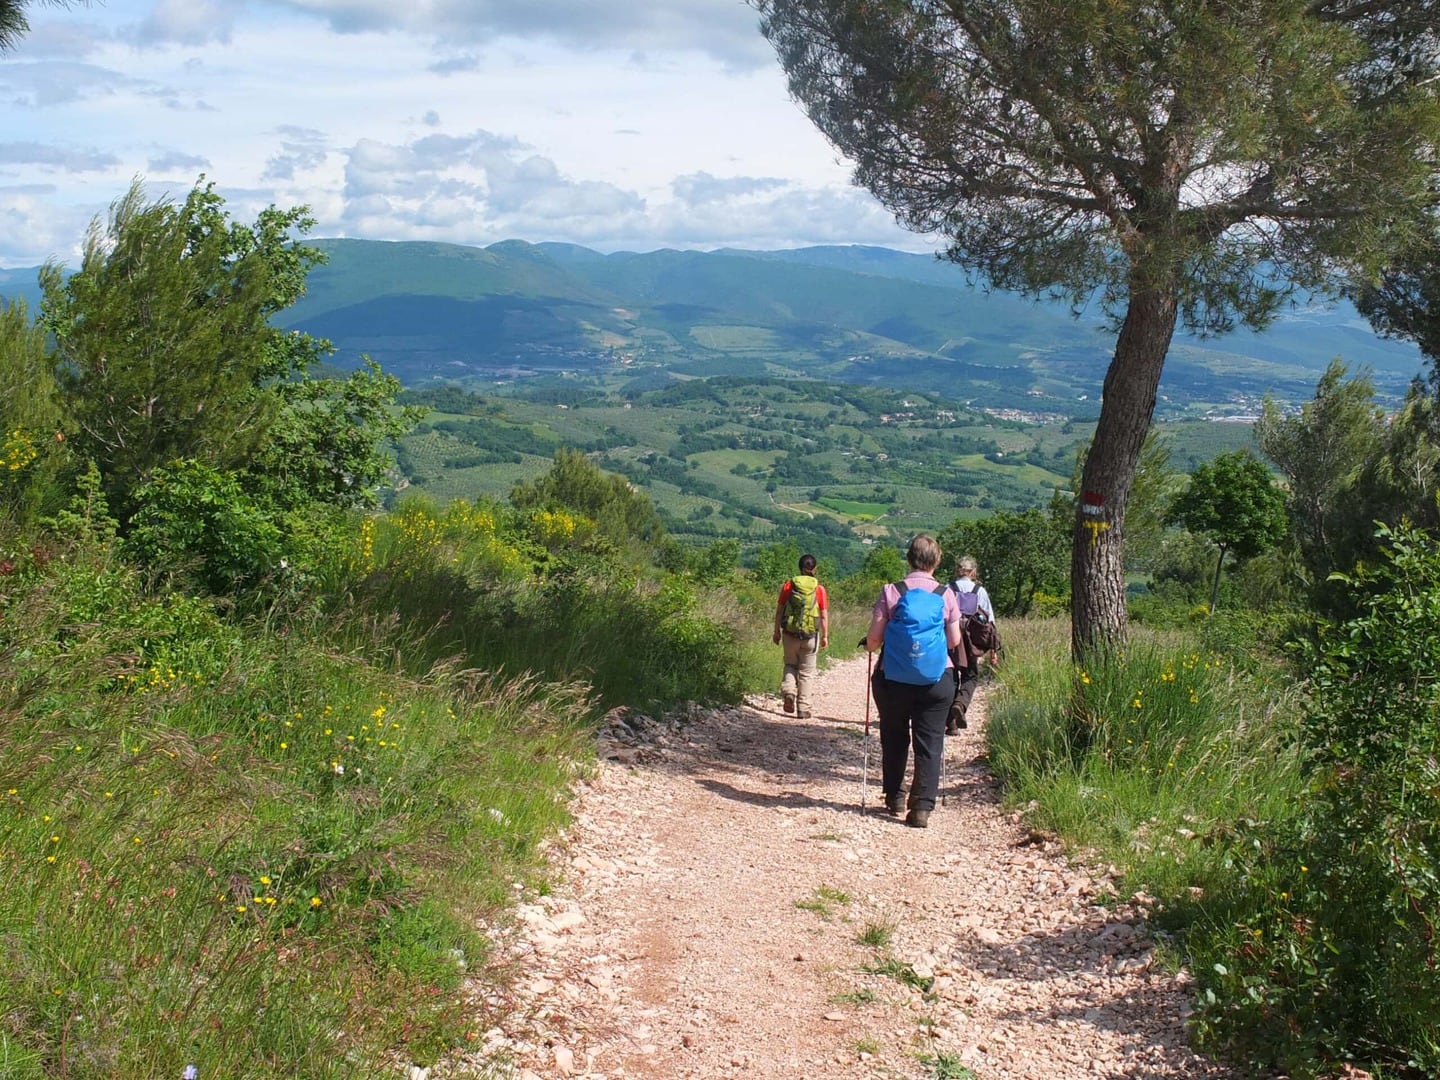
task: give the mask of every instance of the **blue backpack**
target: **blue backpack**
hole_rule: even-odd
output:
[[[937,585],[933,590],[912,590],[903,581],[895,584],[900,596],[884,630],[882,661],[884,677],[889,680],[918,685],[928,685],[938,682],[945,672],[947,661],[947,645],[944,626],[944,586]]]

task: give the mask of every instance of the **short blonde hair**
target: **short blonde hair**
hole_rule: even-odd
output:
[[[962,574],[967,574],[973,572],[978,573],[978,565],[976,560],[973,556],[965,555],[960,558],[957,562],[957,573]]]
[[[935,538],[923,533],[915,536],[910,542],[906,556],[908,564],[915,570],[931,572],[939,565],[942,555],[941,549]]]

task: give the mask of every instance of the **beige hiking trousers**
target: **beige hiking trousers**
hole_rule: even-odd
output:
[[[787,632],[782,634],[784,669],[781,687],[782,696],[795,698],[797,712],[802,715],[810,712],[810,690],[818,669],[819,635],[799,636]]]

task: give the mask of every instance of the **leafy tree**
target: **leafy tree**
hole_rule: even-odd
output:
[[[873,545],[866,553],[862,564],[852,573],[835,582],[829,591],[831,602],[840,605],[851,605],[867,607],[873,604],[879,591],[885,583],[899,581],[909,572],[909,568],[900,549],[891,543]]]
[[[1287,503],[1292,529],[1313,583],[1322,582],[1356,550],[1352,534],[1361,515],[1357,493],[1362,470],[1378,456],[1384,421],[1373,400],[1373,385],[1367,372],[1347,379],[1347,366],[1335,359],[1317,383],[1314,399],[1302,406],[1299,416],[1285,416],[1268,398],[1254,433],[1261,449],[1285,477],[1289,491]],[[1363,518],[1365,534],[1372,533],[1368,518]]]
[[[778,544],[774,544],[764,547],[757,553],[755,572],[760,584],[777,589],[797,571],[798,561],[803,553],[797,541],[792,538]]]
[[[1361,470],[1358,487],[1365,497],[1361,504],[1365,539],[1370,540],[1369,529],[1377,521],[1396,526],[1403,521],[1420,528],[1440,527],[1440,508],[1436,505],[1440,491],[1440,404],[1435,395],[1417,386],[1412,388],[1401,408],[1384,428],[1377,457]],[[1365,553],[1373,551],[1373,543],[1366,543]]]
[[[738,540],[732,538],[716,539],[699,551],[694,559],[693,572],[695,579],[702,584],[711,586],[723,584],[731,580],[739,565],[741,546]]]
[[[55,380],[45,351],[45,332],[31,321],[25,303],[17,302],[0,308],[0,502],[18,510],[28,502],[42,498],[46,483],[53,475],[57,455],[50,452],[64,443]]]
[[[1093,447],[1087,459],[1072,533],[1072,647],[1077,654],[1124,644],[1125,607],[1122,525],[1167,349],[1178,322],[1205,333],[1266,324],[1293,285],[1324,287],[1342,270],[1366,278],[1418,232],[1422,211],[1433,199],[1431,150],[1440,134],[1440,53],[1424,48],[1433,33],[1433,4],[1417,0],[1373,4],[1333,0],[1288,0],[1222,5],[1200,0],[751,0],[788,76],[791,91],[829,140],[856,164],[855,178],[910,228],[947,237],[948,256],[1001,288],[1066,296],[1080,305],[1096,294],[1119,326]]]
[[[1192,609],[1206,601],[1213,582],[1214,547],[1202,536],[1179,530],[1169,530],[1161,545],[1150,571],[1147,599],[1135,601],[1137,608],[1143,605],[1147,613],[1144,621],[1155,622],[1167,618],[1171,621],[1188,621]]]
[[[520,509],[566,509],[578,512],[596,523],[598,534],[620,547],[627,547],[635,543],[652,546],[659,546],[664,538],[663,526],[652,502],[646,495],[633,489],[625,478],[602,470],[579,451],[562,448],[556,454],[551,469],[533,482],[515,485],[510,496],[511,502]]]
[[[878,584],[899,581],[909,572],[909,567],[899,549],[888,544],[873,546],[866,556],[858,574]]]
[[[193,578],[218,595],[255,584],[283,566],[284,536],[279,525],[243,488],[239,476],[199,462],[181,460],[157,469],[135,493],[137,506],[126,541],[128,549],[149,566],[162,568],[168,576]]]
[[[1430,246],[1413,257],[1391,267],[1375,282],[1362,286],[1355,295],[1356,306],[1376,331],[1384,336],[1407,339],[1415,342],[1431,363],[1430,383],[1433,391],[1440,394],[1440,236],[1432,239]]]
[[[227,471],[247,464],[270,432],[281,401],[264,388],[315,362],[325,344],[271,327],[269,319],[303,295],[306,274],[324,255],[293,240],[292,233],[306,233],[313,223],[305,208],[262,211],[253,227],[230,222],[212,185],[194,188],[180,206],[163,199],[147,205],[139,182],[112,206],[108,224],[92,223],[79,270],[67,278],[56,262],[42,267],[42,324],[55,336],[55,374],[65,395],[79,453],[98,462],[116,508],[123,508],[130,493],[158,467],[176,459],[194,459]]]
[[[998,511],[988,517],[972,521],[958,519],[937,536],[949,566],[965,554],[975,557],[980,567],[981,576],[998,614],[1023,615],[1028,613],[1038,590],[1062,595],[1065,588],[1066,531],[1052,515],[1033,509],[1022,512]]]
[[[1283,495],[1275,485],[1266,466],[1247,450],[1242,449],[1218,457],[1197,469],[1172,504],[1170,520],[1192,532],[1207,537],[1218,549],[1210,598],[1210,612],[1214,612],[1217,603],[1222,568],[1227,554],[1242,559],[1250,558],[1276,545],[1284,537],[1287,525]]]
[[[314,501],[345,507],[373,506],[377,489],[394,463],[386,447],[416,425],[427,411],[421,406],[394,407],[402,385],[366,356],[361,369],[344,378],[312,378],[304,374],[270,386],[280,405],[264,446],[256,453],[249,470],[255,485],[281,507],[292,508]]]

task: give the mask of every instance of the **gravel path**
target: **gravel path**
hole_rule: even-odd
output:
[[[1104,872],[1068,865],[1055,844],[1030,832],[999,805],[996,783],[981,758],[985,689],[977,697],[971,729],[947,741],[945,795],[926,830],[909,829],[879,810],[878,737],[872,714],[867,814],[861,814],[866,661],[839,662],[822,674],[810,721],[783,715],[775,698],[764,698],[667,727],[616,721],[602,740],[600,769],[578,787],[575,825],[553,852],[559,884],[552,895],[527,899],[507,946],[522,971],[510,996],[487,1001],[508,1018],[481,1038],[486,1053],[507,1055],[517,1078],[827,1080],[974,1076],[978,1080],[1096,1078],[1229,1077],[1185,1047],[1183,982],[1152,964],[1152,942],[1134,905],[1096,906],[1114,887]]]

